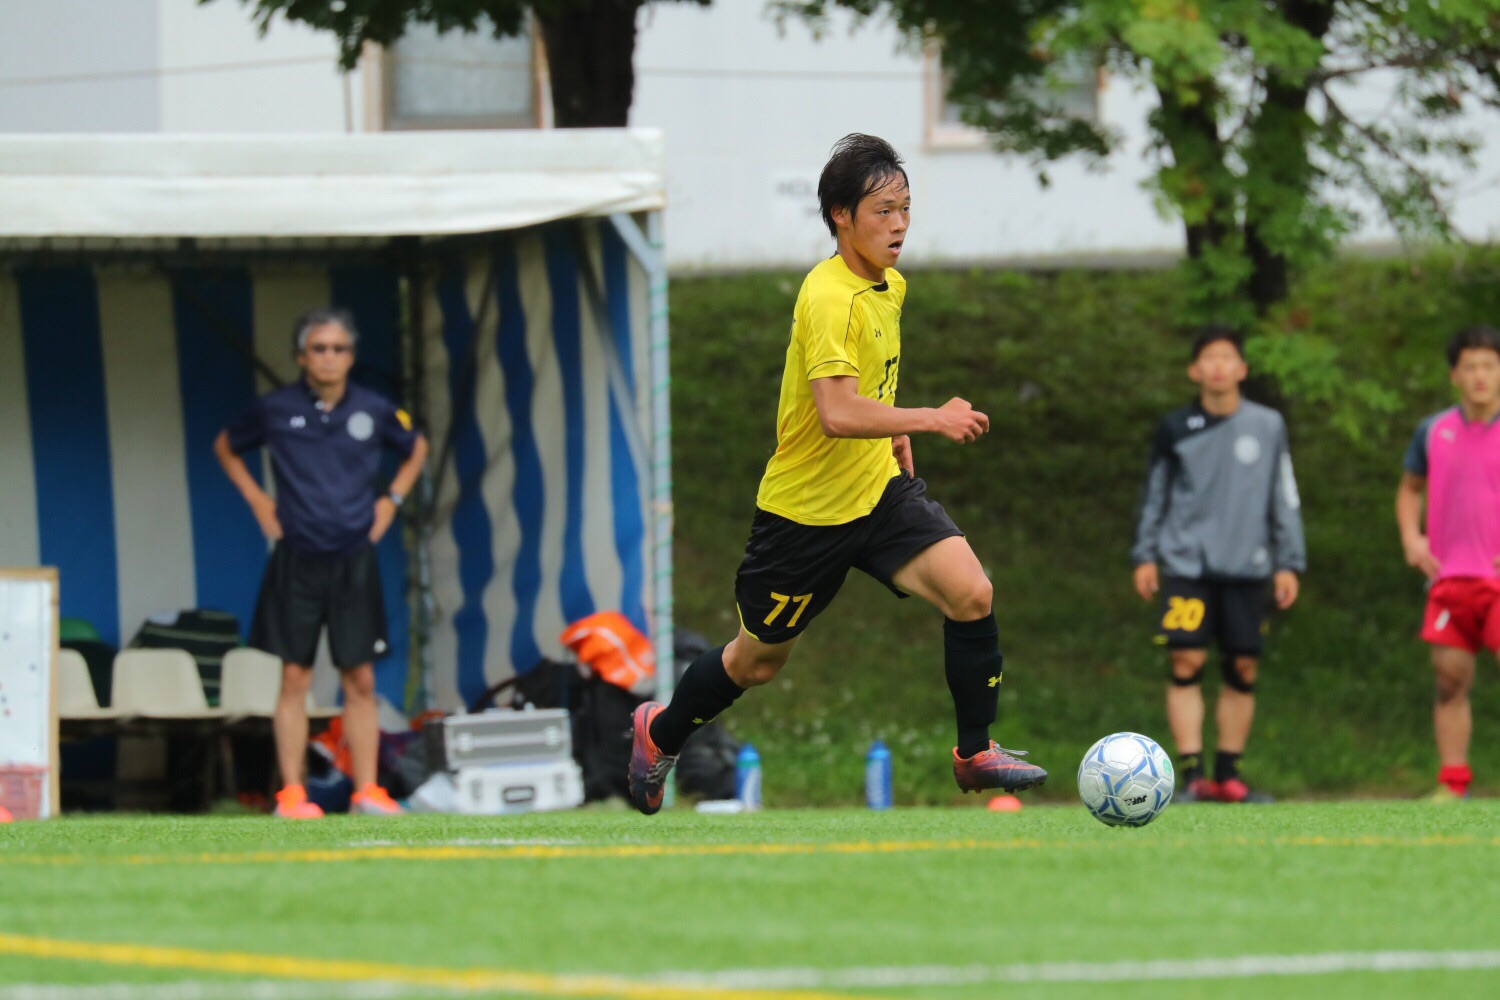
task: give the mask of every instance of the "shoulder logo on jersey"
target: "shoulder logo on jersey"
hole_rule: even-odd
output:
[[[300,429],[305,428],[307,422],[305,416],[301,415],[293,415],[289,421],[289,426],[294,429]]]
[[[1194,431],[1203,429],[1206,425],[1206,418],[1200,414],[1195,414],[1188,417],[1186,425],[1189,430]]]
[[[879,339],[882,335],[882,332],[878,327],[874,329],[874,336]]]
[[[1444,427],[1439,430],[1438,436],[1445,441],[1450,442],[1450,443],[1456,441],[1456,435],[1451,427]]]
[[[370,439],[374,432],[374,419],[367,411],[357,411],[349,417],[346,425],[349,435],[360,442]]]
[[[1251,435],[1242,435],[1234,443],[1234,455],[1239,462],[1245,465],[1253,465],[1261,455],[1261,446],[1259,441]]]
[[[410,415],[403,409],[398,408],[395,412],[395,417],[405,431],[412,431],[412,421]]]

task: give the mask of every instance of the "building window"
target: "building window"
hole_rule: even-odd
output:
[[[382,127],[392,130],[419,129],[454,129],[535,128],[545,123],[541,107],[543,61],[534,32],[529,29],[517,37],[496,38],[486,23],[475,32],[452,31],[440,34],[432,25],[414,25],[381,55]]]
[[[927,145],[934,149],[988,149],[986,132],[963,122],[958,104],[948,100],[949,74],[943,69],[940,49],[930,48],[924,53],[924,101]],[[1098,95],[1103,81],[1102,72],[1083,59],[1070,61],[1059,68],[1054,83],[1048,85],[1047,95],[1050,100],[1060,105],[1067,114],[1089,121],[1098,120]]]

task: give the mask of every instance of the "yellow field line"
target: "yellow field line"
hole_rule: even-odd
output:
[[[0,854],[0,866],[159,865],[206,865],[316,863],[391,860],[430,861],[469,860],[612,859],[707,856],[859,855],[969,851],[1120,849],[1132,847],[1158,849],[1223,846],[1332,847],[1500,847],[1500,836],[1444,835],[1405,836],[1369,835],[1342,837],[1315,836],[1190,838],[1163,839],[1125,832],[1108,841],[1018,839],[998,840],[960,839],[953,840],[706,844],[692,845],[398,845],[300,850],[167,854],[99,855],[67,854]]]
[[[567,997],[616,997],[628,1000],[847,1000],[848,995],[800,990],[744,990],[639,982],[607,976],[568,976],[489,969],[450,969],[353,960],[333,960],[290,956],[214,951],[149,945],[68,940],[0,933],[0,955],[80,961],[102,964],[309,981],[374,982],[467,991],[505,992]]]

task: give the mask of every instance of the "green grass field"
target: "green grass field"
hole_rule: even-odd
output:
[[[1407,802],[1174,807],[1142,831],[1105,829],[1076,806],[1033,806],[1018,814],[993,813],[969,808],[892,811],[767,811],[754,815],[708,816],[672,809],[652,820],[614,810],[499,818],[424,817],[289,824],[258,818],[84,818],[0,827],[0,998],[379,997],[447,995],[750,998],[920,997],[941,1000],[1003,996],[1348,996],[1500,996],[1500,910],[1490,900],[1500,857],[1500,803],[1481,801],[1443,809]]]

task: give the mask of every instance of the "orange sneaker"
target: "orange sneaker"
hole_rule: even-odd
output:
[[[313,819],[322,818],[324,814],[322,808],[307,799],[305,787],[299,784],[286,786],[276,794],[276,805],[274,816],[287,819]]]
[[[1027,756],[1025,751],[1005,750],[992,740],[989,748],[968,758],[960,758],[956,746],[953,750],[953,769],[956,782],[963,793],[997,789],[1014,792],[1043,784],[1048,776],[1044,769],[1017,758]]]
[[[396,801],[392,799],[384,788],[372,782],[366,785],[352,796],[350,808],[350,812],[354,814],[382,816],[393,816],[402,814],[404,810]]]

